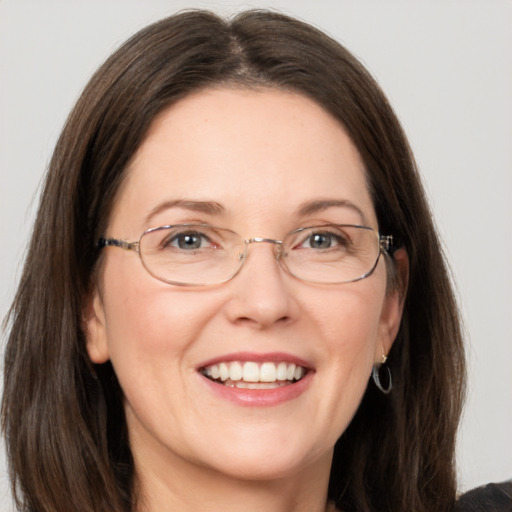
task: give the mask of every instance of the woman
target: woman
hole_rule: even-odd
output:
[[[52,159],[23,275],[11,313],[12,328],[6,353],[3,422],[14,485],[21,509],[38,511],[187,510],[329,510],[451,510],[455,499],[454,445],[464,386],[464,360],[458,314],[435,230],[407,141],[382,92],[361,65],[343,47],[312,27],[281,15],[254,11],[226,21],[206,12],[187,12],[164,20],[136,34],[97,71],[69,117]]]

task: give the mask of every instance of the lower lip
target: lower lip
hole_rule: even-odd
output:
[[[221,398],[235,403],[240,406],[259,407],[267,407],[281,404],[292,400],[303,394],[309,386],[312,380],[314,372],[310,370],[303,378],[295,383],[271,389],[246,389],[226,386],[215,382],[200,374],[200,376],[211,391]]]

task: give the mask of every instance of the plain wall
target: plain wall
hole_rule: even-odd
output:
[[[458,447],[458,460],[461,489],[512,477],[512,156],[512,2],[504,0],[376,1],[359,0],[307,1],[293,0],[240,2],[138,1],[52,1],[0,0],[0,317],[5,316],[14,292],[37,204],[37,191],[57,137],[68,112],[94,69],[126,38],[149,22],[186,7],[208,7],[225,14],[249,7],[273,7],[319,26],[352,50],[377,78],[393,104],[407,132],[421,169],[454,276],[467,329],[469,364],[469,394]],[[0,459],[0,510],[11,510],[5,461]]]

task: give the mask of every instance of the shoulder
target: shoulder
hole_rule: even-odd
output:
[[[512,480],[500,483],[491,483],[472,490],[460,496],[452,512],[512,512]]]

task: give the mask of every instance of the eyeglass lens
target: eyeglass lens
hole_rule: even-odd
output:
[[[290,274],[302,280],[317,283],[342,283],[361,279],[373,270],[380,254],[379,237],[376,231],[366,226],[344,225],[324,225],[297,229],[286,236],[281,242],[263,239],[246,240],[231,230],[198,224],[189,224],[160,227],[148,230],[141,236],[139,250],[142,261],[149,273],[163,281],[176,284],[203,285],[222,283],[236,275],[242,266],[248,253],[248,245],[255,241],[278,242],[279,248],[275,250],[276,257]]]

